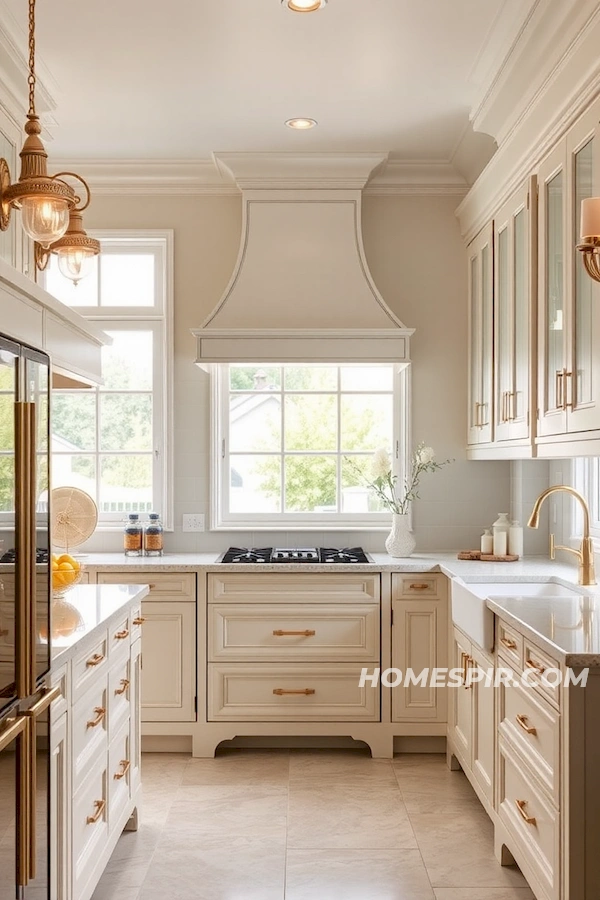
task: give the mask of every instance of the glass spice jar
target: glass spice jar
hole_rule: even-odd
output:
[[[148,556],[163,556],[163,527],[160,520],[160,514],[153,512],[148,515],[149,521],[144,528],[144,553]]]
[[[142,548],[143,530],[137,513],[130,513],[124,529],[124,552],[126,556],[141,556],[143,552]]]

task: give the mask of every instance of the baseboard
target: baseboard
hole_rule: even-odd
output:
[[[178,735],[172,736],[150,735],[142,735],[141,740],[141,749],[142,753],[186,753],[191,755],[192,751],[192,739],[191,735]]]
[[[350,737],[342,736],[240,736],[230,740],[222,741],[219,745],[219,749],[234,749],[238,748],[257,749],[363,749],[369,750],[368,746],[365,742],[355,740]]]

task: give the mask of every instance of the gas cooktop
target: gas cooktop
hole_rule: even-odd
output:
[[[230,547],[218,561],[224,563],[340,563],[344,564],[353,563],[368,563],[372,561],[361,547],[336,549],[338,548],[244,548]]]
[[[9,548],[0,558],[0,563],[15,563],[17,553],[16,548]],[[48,563],[48,550],[44,548],[36,548],[36,564]]]

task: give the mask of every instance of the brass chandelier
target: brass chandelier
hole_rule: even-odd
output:
[[[81,213],[89,203],[90,191],[84,180],[76,174],[64,172],[50,177],[47,171],[47,154],[39,136],[42,130],[35,108],[35,0],[29,0],[28,37],[29,59],[28,67],[29,107],[24,128],[27,136],[20,153],[21,169],[19,180],[12,185],[7,160],[0,158],[0,231],[8,229],[12,208],[21,210],[23,230],[36,244],[36,262],[40,268],[44,268],[51,252],[57,253],[61,272],[76,282],[85,274],[84,263],[101,251],[99,242],[87,236],[83,228]],[[87,198],[82,207],[74,189],[64,180],[64,176],[73,177],[86,187]]]

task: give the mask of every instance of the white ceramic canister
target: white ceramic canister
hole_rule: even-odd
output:
[[[523,556],[523,529],[515,519],[510,526],[508,534],[508,553],[511,555]]]
[[[486,528],[483,535],[481,537],[480,549],[482,554],[489,555],[493,553],[493,537],[490,529]]]
[[[496,556],[506,556],[508,545],[508,533],[510,524],[507,513],[499,513],[497,520],[493,524],[493,554]]]

